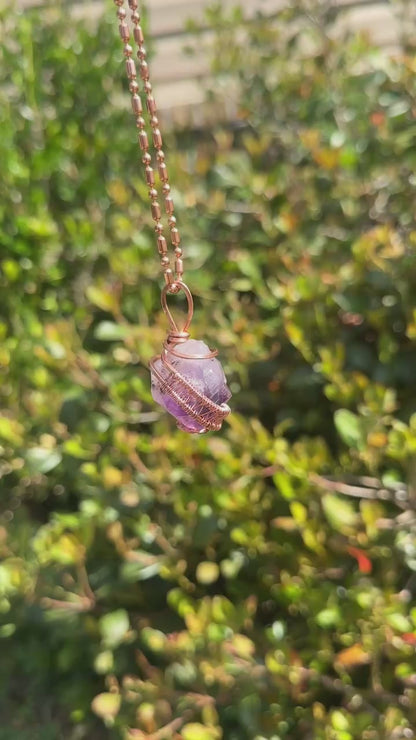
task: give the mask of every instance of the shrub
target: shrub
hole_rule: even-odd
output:
[[[136,136],[129,120],[112,13],[93,30],[50,14],[19,17],[2,16],[1,259],[1,462],[0,601],[2,650],[0,695],[4,708],[0,738],[182,738],[186,740],[406,738],[415,726],[416,610],[414,603],[415,537],[414,498],[416,311],[415,285],[415,60],[409,50],[392,60],[359,37],[333,41],[331,17],[311,17],[299,3],[297,9],[245,25],[236,11],[228,17],[217,8],[213,14],[216,89],[231,76],[239,82],[239,125],[170,134],[169,164],[186,252],[189,281],[197,299],[194,333],[218,346],[234,391],[233,413],[221,434],[192,438],[176,430],[151,402],[147,364],[162,342],[166,324],[160,310],[152,229],[149,224],[146,187],[133,157]],[[240,47],[236,27],[244,25],[247,41]],[[123,107],[113,99],[123,89]]]

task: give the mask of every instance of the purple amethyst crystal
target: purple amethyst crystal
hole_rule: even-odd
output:
[[[154,400],[162,406],[177,419],[179,428],[192,433],[201,433],[210,428],[210,421],[215,413],[215,408],[209,401],[214,402],[218,407],[224,404],[224,417],[229,410],[226,404],[231,396],[221,364],[215,357],[209,357],[210,351],[207,345],[202,341],[189,339],[183,343],[175,345],[172,352],[167,352],[166,357],[167,365],[159,358],[155,360],[152,369],[152,384],[151,389]],[[194,357],[194,355],[206,356],[205,360]],[[175,351],[188,357],[180,357],[175,355]]]

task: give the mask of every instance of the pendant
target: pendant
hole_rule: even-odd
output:
[[[151,373],[151,389],[154,400],[176,418],[178,428],[190,433],[200,433],[219,430],[225,417],[231,412],[227,402],[231,396],[221,364],[216,358],[217,350],[212,350],[202,341],[190,339],[188,330],[193,314],[193,301],[191,292],[185,283],[178,282],[173,285],[166,285],[162,291],[162,307],[169,320],[170,330],[160,355],[153,358],[150,363]],[[167,292],[185,292],[188,304],[188,314],[183,329],[179,331],[167,304]]]

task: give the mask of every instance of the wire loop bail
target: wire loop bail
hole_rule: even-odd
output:
[[[161,297],[161,302],[162,308],[168,319],[170,330],[166,342],[174,344],[184,342],[189,338],[189,332],[188,330],[192,320],[193,314],[193,300],[191,292],[188,286],[185,283],[177,281],[172,285],[165,285],[162,290]],[[181,292],[182,290],[186,295],[188,309],[186,319],[181,330],[179,328],[167,304],[167,296],[169,293],[174,294]]]

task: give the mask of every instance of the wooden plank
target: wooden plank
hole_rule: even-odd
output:
[[[208,29],[199,34],[197,38],[189,36],[184,30],[185,23],[190,18],[203,24],[204,10],[211,0],[149,0],[150,26],[155,52],[151,61],[151,72],[157,91],[157,98],[160,107],[167,119],[187,125],[197,125],[204,116],[207,122],[211,121],[210,107],[205,104],[204,82],[208,82],[210,75],[210,49],[214,33]],[[354,32],[367,31],[373,42],[391,51],[397,48],[399,33],[399,25],[391,5],[381,1],[365,0],[332,0],[333,4],[341,11],[333,30],[335,37],[340,37],[347,29]],[[107,5],[101,0],[89,0],[82,3],[77,0],[65,0],[65,12],[74,18],[82,17],[94,23],[107,11]],[[272,15],[288,4],[288,0],[244,0],[245,16],[250,17],[260,10],[266,15]],[[21,9],[41,5],[55,15],[63,11],[63,0],[52,3],[51,0],[17,0],[17,4]],[[222,105],[230,114],[235,112],[232,100],[228,102],[224,99]],[[183,50],[190,42],[197,52],[190,57]],[[229,8],[235,5],[236,0],[223,0],[223,7]]]
[[[151,30],[157,35],[170,35],[184,33],[186,22],[191,19],[199,23],[203,23],[206,8],[212,5],[212,0],[151,0],[146,4]],[[288,0],[244,0],[241,4],[244,9],[244,14],[248,19],[260,11],[269,15],[286,6]],[[101,0],[92,0],[92,2],[81,2],[81,0],[65,0],[65,13],[72,15],[74,11],[87,14],[91,12],[95,15],[107,13],[107,5]],[[20,9],[41,7],[45,8],[52,7],[58,12],[63,9],[63,2],[53,2],[53,0],[16,0],[16,7]],[[222,0],[222,9],[229,10],[237,4],[236,0]]]
[[[147,7],[149,15],[150,29],[153,37],[184,34],[187,21],[191,19],[196,22],[206,26],[204,16],[206,8],[212,4],[212,0],[148,0]],[[17,8],[23,9],[33,7],[52,7],[57,12],[63,11],[65,4],[65,13],[74,17],[87,16],[99,17],[107,11],[107,5],[101,0],[91,0],[87,3],[80,0],[67,0],[59,2],[51,0],[16,0]],[[253,17],[256,13],[261,12],[267,15],[272,15],[288,5],[288,0],[244,0],[240,3],[244,10],[245,18]],[[389,5],[388,0],[332,0],[332,4],[340,10],[344,8],[360,8],[370,16],[372,6],[380,7]],[[228,10],[238,4],[238,0],[222,0],[223,9]]]
[[[185,80],[177,82],[158,85],[157,92],[158,107],[164,128],[171,126],[196,128],[214,125],[219,121],[235,119],[237,112],[237,103],[238,95],[235,83],[230,83],[227,88],[229,94],[218,99],[214,105],[206,100],[204,85],[195,80]],[[204,81],[208,85],[208,78]]]
[[[186,79],[194,79],[208,74],[210,66],[210,58],[209,49],[213,36],[212,32],[205,32],[198,38],[198,43],[195,47],[195,53],[191,56],[185,52],[184,47],[191,41],[186,37],[171,37],[160,40],[156,39],[154,45],[154,54],[151,60],[151,73],[155,82],[161,81],[165,82]]]
[[[148,5],[150,29],[155,36],[163,36],[183,33],[185,27],[188,21],[191,20],[206,27],[205,11],[208,6],[212,4],[212,0],[152,0]],[[287,0],[245,0],[240,4],[244,9],[244,16],[249,19],[259,12],[270,15],[285,7]],[[222,0],[222,6],[223,10],[229,10],[237,4],[235,0]]]
[[[184,51],[188,37],[171,37],[155,41],[155,52],[152,62],[152,75],[156,82],[160,82],[191,79],[206,76],[210,74],[211,49],[215,34],[210,31],[204,31],[199,35],[197,40],[192,39],[192,46],[195,53],[191,56]],[[377,46],[386,47],[390,50],[398,48],[399,32],[399,23],[392,6],[379,4],[360,8],[353,8],[343,11],[337,20],[331,33],[336,39],[348,31],[353,33],[366,32],[371,42]]]
[[[158,36],[173,35],[184,33],[187,21],[192,20],[206,28],[205,12],[208,7],[212,5],[212,0],[149,0],[148,5],[150,28],[153,35]],[[331,3],[341,14],[352,11],[362,12],[363,17],[368,16],[368,26],[372,21],[373,15],[382,14],[384,9],[388,15],[393,15],[394,11],[389,0],[331,0]],[[272,16],[289,5],[289,0],[239,0],[222,0],[222,9],[228,11],[239,4],[243,9],[245,18],[250,19],[260,12],[267,16]]]
[[[379,3],[377,5],[358,7],[345,10],[339,17],[336,24],[335,33],[348,30],[354,33],[361,32],[366,32],[372,42],[376,45],[383,47],[397,48],[399,39],[399,23],[393,7]]]
[[[205,26],[204,15],[205,9],[211,4],[211,0],[150,0],[148,4],[150,32],[154,39],[170,36],[183,38],[176,47],[172,42],[168,47],[164,57],[172,59],[174,68],[178,55],[182,57],[182,49],[186,42],[186,23],[190,20]],[[392,5],[382,0],[332,0],[332,4],[340,11],[339,22],[343,28],[348,27],[352,30],[368,30],[375,43],[392,45],[398,33],[398,23]],[[107,5],[100,0],[91,0],[85,3],[78,0],[65,1],[65,12],[74,18],[88,18],[96,20],[107,12]],[[259,12],[271,16],[289,4],[287,0],[243,0],[244,16],[249,19]],[[63,11],[63,3],[46,0],[16,0],[17,8],[21,10],[28,8],[39,7],[50,8],[56,15]],[[235,4],[235,0],[223,0],[222,5],[225,10],[232,8]],[[196,61],[196,74],[202,73],[200,66]],[[169,70],[169,80],[174,74]],[[169,61],[167,68],[172,66]],[[183,63],[179,66],[182,70]],[[168,56],[173,53],[173,57]]]

